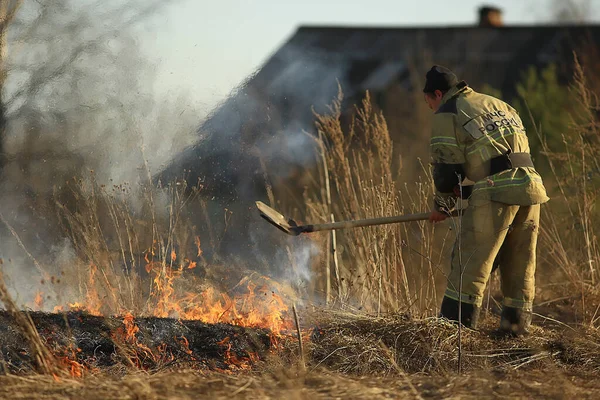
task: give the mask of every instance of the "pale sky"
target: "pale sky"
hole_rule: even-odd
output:
[[[551,20],[550,0],[495,0],[490,1],[472,0],[415,0],[253,0],[178,0],[164,10],[160,18],[155,19],[156,31],[139,39],[143,49],[147,50],[151,61],[156,62],[158,79],[155,89],[162,96],[176,97],[185,91],[202,112],[208,111],[269,58],[294,32],[300,25],[358,25],[379,26],[468,25],[477,23],[477,8],[484,3],[503,8],[503,17],[505,25],[543,24]],[[590,1],[589,21],[600,22],[599,6]]]

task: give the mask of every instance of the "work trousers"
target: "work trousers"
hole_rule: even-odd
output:
[[[502,291],[504,297],[503,304],[508,307],[531,310],[535,291],[536,248],[539,229],[540,205],[520,206],[490,201],[480,205],[467,207],[461,218],[455,218],[453,222],[458,230],[457,237],[452,254],[451,269],[445,296],[478,306],[482,305],[485,288],[495,263],[499,264]],[[463,289],[459,291],[461,279]]]

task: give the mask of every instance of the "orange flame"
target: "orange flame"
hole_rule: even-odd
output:
[[[280,290],[280,285],[265,277],[260,277],[264,284],[257,286],[247,277],[243,279],[229,292],[222,292],[210,286],[198,293],[176,291],[176,285],[187,283],[190,281],[182,278],[186,276],[188,270],[192,270],[197,267],[196,263],[184,258],[189,263],[185,269],[183,264],[176,268],[171,268],[166,262],[152,261],[144,266],[151,276],[150,298],[147,302],[147,314],[158,317],[170,317],[191,320],[198,320],[208,323],[227,323],[246,327],[267,328],[276,335],[293,328],[288,307],[283,299],[275,290]],[[68,310],[85,311],[93,315],[103,315],[103,300],[99,293],[98,270],[96,264],[90,264],[86,284],[85,299],[67,304]],[[40,309],[43,305],[43,296],[41,292],[36,297],[36,306]],[[129,314],[124,322],[128,324],[133,321],[133,316]],[[63,306],[55,306],[53,312],[60,312],[64,310]]]
[[[246,352],[247,356],[239,356],[231,350],[232,346],[229,336],[216,343],[220,346],[225,347],[224,354],[225,362],[231,370],[247,370],[251,369],[253,363],[255,363],[259,358],[257,352]]]
[[[171,361],[175,358],[170,352],[170,357],[166,357],[166,344],[160,344],[157,350],[161,356],[159,357],[154,354],[150,348],[139,341],[136,335],[139,331],[139,327],[135,324],[135,320],[132,314],[128,312],[123,318],[123,322],[124,326],[122,330],[113,333],[113,337],[118,340],[123,340],[133,347],[134,351],[130,356],[131,361],[139,368],[143,368],[143,359],[149,359],[156,363],[160,361]]]
[[[126,340],[131,343],[137,343],[137,339],[136,334],[139,330],[139,328],[134,322],[134,318],[132,314],[131,313],[127,313],[124,317],[123,321],[125,328],[125,340]]]
[[[275,346],[281,334],[293,327],[286,302],[280,295],[282,286],[266,277],[260,277],[261,285],[257,285],[247,276],[231,289],[223,292],[211,286],[203,286],[203,291],[193,292],[181,290],[190,287],[189,271],[197,267],[196,262],[181,256],[179,265],[169,265],[178,259],[175,251],[162,259],[155,258],[155,250],[154,246],[143,255],[147,262],[145,268],[150,276],[150,296],[146,303],[146,314],[158,317],[170,317],[189,320],[197,320],[212,324],[225,323],[248,327],[270,329],[271,344]],[[150,361],[156,363],[172,361],[174,356],[165,343],[151,349],[140,341],[139,328],[132,313],[128,311],[123,318],[123,325],[111,335],[117,340],[121,340],[131,352],[129,356],[132,364],[145,369]],[[110,307],[105,307],[99,289],[103,296],[110,295],[110,283],[103,270],[99,270],[96,264],[90,262],[83,300],[67,304],[69,310],[84,310],[93,315],[102,315]],[[258,358],[257,353],[241,353],[233,351],[231,341],[227,338],[218,344],[224,347],[223,353],[230,370],[240,370],[249,369]],[[61,354],[56,356],[69,370],[72,376],[80,377],[84,372],[84,367],[76,361],[75,352],[72,356]],[[184,352],[193,357],[187,338],[182,336],[174,338]],[[43,307],[43,295],[40,291],[36,297],[36,307]],[[200,257],[202,253],[199,236],[194,240]],[[113,288],[112,296],[116,298],[119,289]],[[54,312],[63,311],[63,306],[56,306]]]
[[[43,293],[40,291],[38,291],[34,300],[34,303],[38,310],[39,308],[39,310],[43,309],[44,302]]]
[[[197,248],[197,256],[200,257],[203,253],[202,249],[201,248],[200,236],[196,236],[194,241]]]
[[[57,354],[58,365],[68,371],[71,377],[78,378],[83,377],[84,373],[87,369],[84,365],[76,361],[77,356],[76,354],[81,352],[81,348],[76,348],[72,343],[63,351],[60,352],[64,354]],[[60,378],[54,374],[54,379],[58,380]]]
[[[179,337],[181,338],[175,338],[178,343],[183,347],[185,353],[191,356],[192,356],[193,352],[192,351],[189,347],[189,343],[188,339],[184,336]],[[194,357],[191,358],[194,359]]]
[[[158,298],[154,314],[161,317],[176,316],[183,319],[198,320],[208,323],[228,323],[248,327],[258,327],[267,328],[276,333],[292,328],[291,319],[287,318],[288,308],[280,296],[264,287],[258,290],[258,296],[254,285],[247,284],[247,293],[232,298],[225,293],[218,293],[212,287],[199,294],[189,293],[181,298],[175,298],[173,284],[174,273],[167,268],[166,275],[157,274],[154,281],[155,287],[155,293]]]

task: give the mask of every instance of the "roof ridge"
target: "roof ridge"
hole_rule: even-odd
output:
[[[600,23],[588,23],[586,24],[524,24],[506,25],[499,27],[480,27],[476,25],[390,25],[386,26],[378,25],[319,25],[303,24],[298,26],[296,31],[311,30],[372,30],[376,31],[411,30],[442,30],[446,29],[467,30],[501,30],[524,29],[573,29],[600,28]]]

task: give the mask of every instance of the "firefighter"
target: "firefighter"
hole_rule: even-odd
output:
[[[530,154],[529,142],[522,122],[516,110],[508,104],[496,98],[476,92],[464,81],[459,81],[453,72],[443,66],[434,66],[426,73],[426,83],[423,91],[426,103],[434,112],[430,144],[436,193],[430,222],[440,222],[447,218],[459,195],[468,199],[468,206],[460,218],[456,220],[457,238],[452,252],[451,267],[439,316],[458,322],[460,303],[462,325],[476,329],[486,284],[496,262],[500,271],[503,300],[499,332],[514,335],[527,334],[531,319],[535,288],[536,252],[540,215],[540,205],[549,200],[542,179],[535,169]],[[463,186],[465,178],[475,183],[471,186]]]

